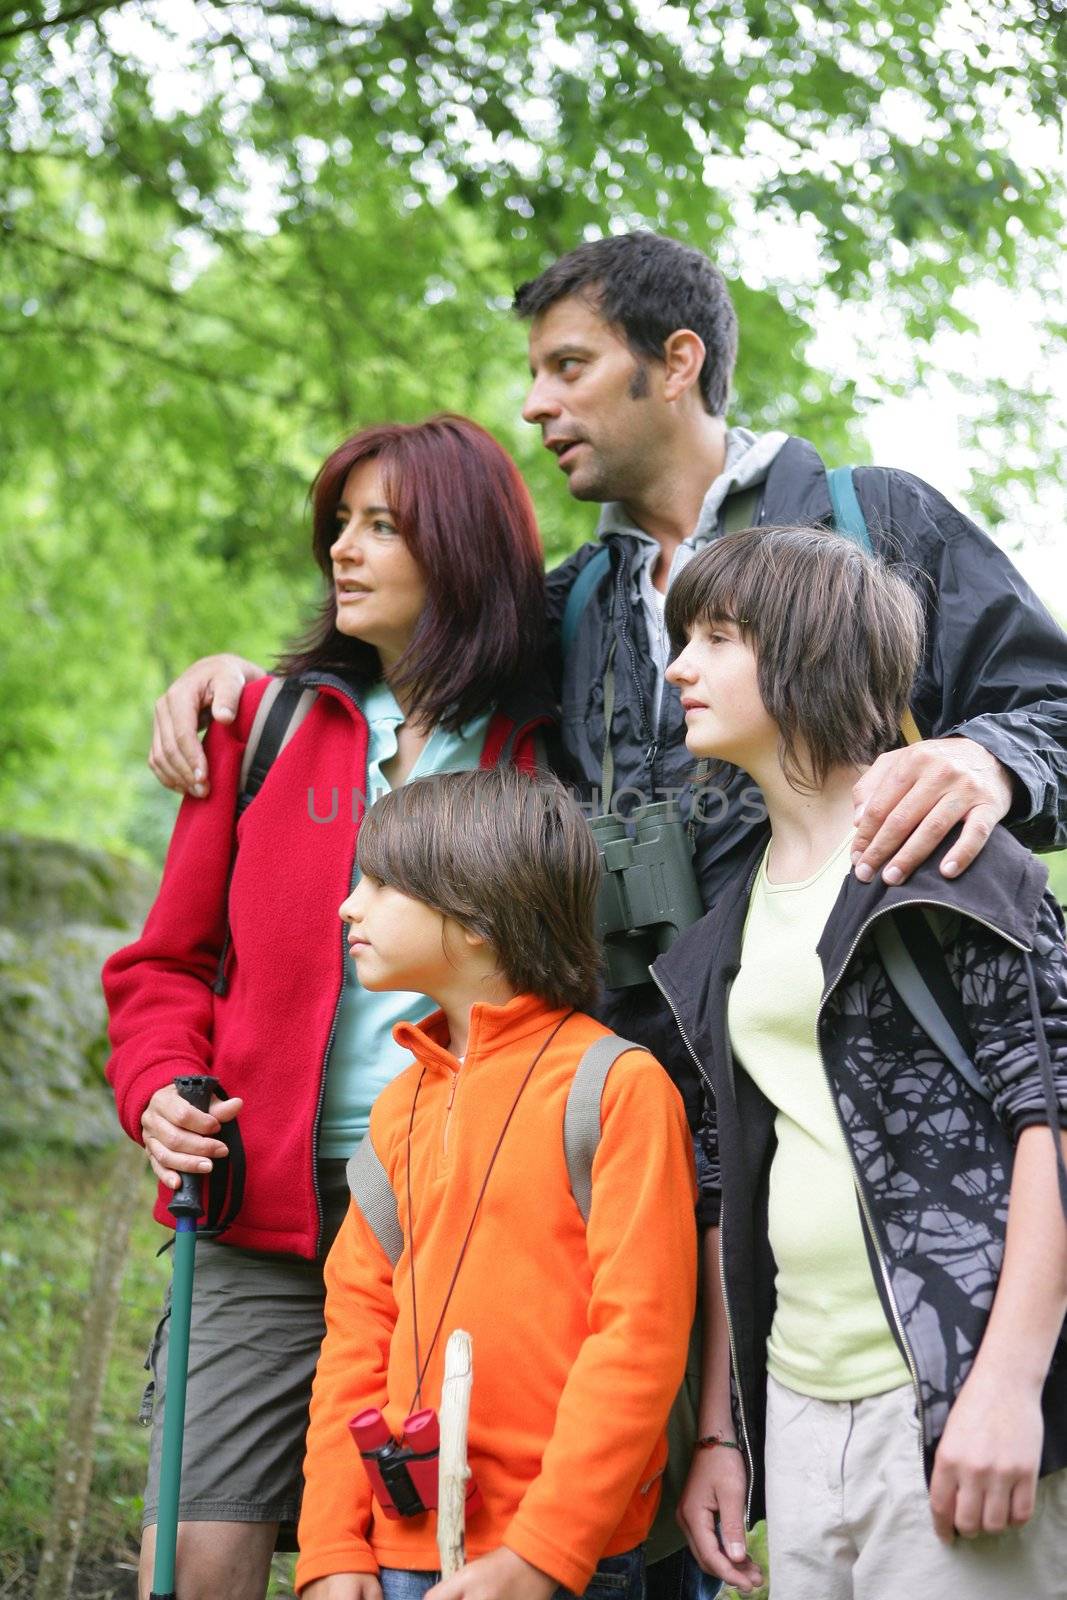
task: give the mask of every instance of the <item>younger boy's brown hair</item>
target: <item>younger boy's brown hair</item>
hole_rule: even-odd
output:
[[[782,767],[788,779],[798,789],[818,789],[834,767],[868,765],[899,742],[901,723],[921,656],[924,629],[921,604],[905,577],[846,537],[823,527],[754,527],[721,537],[695,555],[668,591],[664,618],[674,651],[682,649],[694,627],[730,621],[755,652],[761,699],[780,731]]]
[[[363,820],[356,852],[360,872],[432,907],[481,936],[497,954],[501,973],[517,991],[533,993],[550,1005],[587,1009],[595,999],[601,954],[593,923],[601,869],[592,833],[575,803],[557,780],[540,774],[535,780],[511,766],[431,776],[405,784],[379,798]]]

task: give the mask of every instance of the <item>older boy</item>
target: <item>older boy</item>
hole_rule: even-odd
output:
[[[708,913],[652,969],[711,1088],[702,1142],[722,1194],[721,1225],[707,1234],[703,1428],[726,1446],[696,1457],[681,1510],[694,1548],[708,1568],[748,1591],[758,1576],[744,1552],[743,1518],[766,1509],[773,1589],[791,1600],[891,1600],[959,1593],[977,1600],[1067,1596],[1067,1225],[1067,1179],[1060,1127],[1067,1124],[1067,973],[1063,921],[1040,864],[1001,828],[965,873],[948,880],[929,863],[904,887],[856,879],[852,787],[897,738],[923,636],[920,605],[902,576],[826,529],[758,527],[724,538],[696,556],[668,597],[667,622],[679,654],[667,672],[680,691],[691,754],[734,763],[761,786],[771,825]]]
[[[682,1376],[695,1297],[695,1195],[690,1144],[682,1101],[662,1069],[640,1048],[625,1050],[610,1068],[599,1099],[599,1126],[587,1208],[582,1207],[563,1129],[589,1048],[613,1037],[582,1011],[594,995],[598,960],[592,922],[600,867],[589,829],[562,788],[501,769],[416,781],[383,797],[364,821],[357,851],[362,878],[342,910],[361,983],[370,988],[426,992],[442,1008],[422,1025],[398,1027],[395,1037],[416,1059],[376,1101],[367,1138],[349,1165],[353,1203],[327,1264],[327,1331],[312,1397],[297,1583],[308,1600],[412,1600],[438,1583],[433,1514],[386,1519],[346,1426],[355,1413],[378,1406],[396,1436],[410,1410],[439,1402],[445,1342],[456,1325],[472,1334],[475,1375],[469,1434],[469,1459],[485,1503],[467,1521],[468,1566],[437,1591],[437,1600],[547,1600],[556,1591],[638,1600],[643,1591],[642,1544],[653,1518],[664,1460],[666,1417]],[[389,1250],[378,1221],[382,1196],[389,1196],[398,1248]]]

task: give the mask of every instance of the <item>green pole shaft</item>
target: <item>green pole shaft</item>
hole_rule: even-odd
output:
[[[177,1218],[173,1258],[173,1278],[167,1354],[167,1373],[153,1580],[153,1597],[167,1597],[175,1594],[175,1567],[186,1396],[189,1342],[196,1243],[196,1217]]]

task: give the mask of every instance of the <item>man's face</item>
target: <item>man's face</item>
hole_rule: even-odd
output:
[[[557,456],[561,470],[567,474],[569,491],[576,499],[594,501],[625,500],[639,492],[650,476],[649,463],[655,458],[658,441],[668,422],[668,407],[659,392],[659,363],[637,361],[623,338],[583,299],[572,295],[553,304],[530,325],[529,350],[532,383],[522,413],[525,421],[541,426],[544,445]]]

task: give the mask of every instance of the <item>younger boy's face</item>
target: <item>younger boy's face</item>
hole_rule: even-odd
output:
[[[778,750],[778,727],[765,708],[759,689],[756,653],[741,637],[737,625],[729,620],[695,624],[685,647],[667,669],[666,678],[678,687],[686,721],[686,746],[694,756],[719,758],[750,772]]]
[[[448,957],[452,942],[445,939],[448,920],[438,910],[364,875],[339,910],[348,927],[348,945],[361,985],[370,991],[397,990],[435,995],[443,981],[456,980],[455,962]]]

